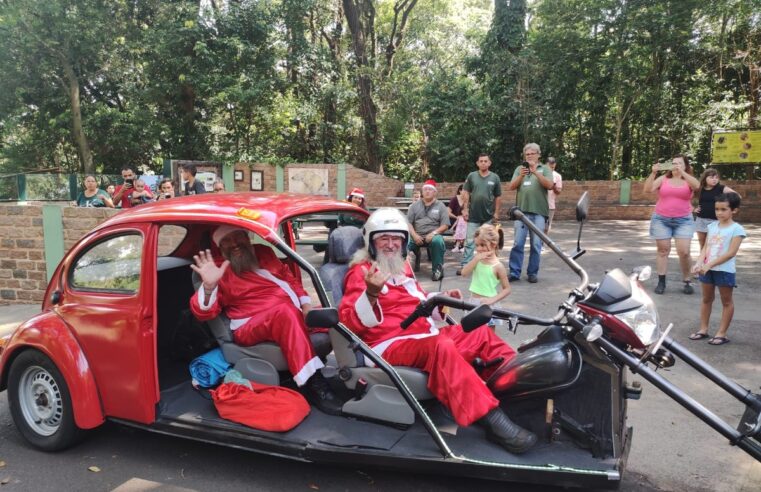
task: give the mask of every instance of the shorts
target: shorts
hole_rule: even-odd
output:
[[[695,228],[695,223],[691,214],[683,217],[678,217],[674,218],[661,216],[653,213],[650,224],[650,236],[652,239],[659,240],[675,238],[676,239],[692,239]]]
[[[695,227],[697,232],[703,233],[707,233],[707,228],[710,223],[715,221],[718,219],[712,219],[699,217],[695,217]]]
[[[699,277],[700,283],[709,284],[722,287],[726,286],[736,288],[736,274],[734,273],[721,271],[709,270],[704,276],[702,273]]]

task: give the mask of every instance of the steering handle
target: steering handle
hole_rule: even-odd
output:
[[[463,301],[463,300],[440,294],[439,294],[421,302],[415,310],[399,324],[402,329],[406,329],[420,317],[428,317],[432,315],[434,309],[438,306],[446,306],[457,309],[470,310],[478,306],[477,305]]]

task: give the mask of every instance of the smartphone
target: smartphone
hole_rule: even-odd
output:
[[[129,179],[125,179],[125,184],[130,185],[128,186],[133,186],[133,178],[127,178]]]
[[[673,169],[673,162],[669,161],[670,162],[660,162],[659,165],[659,170],[662,171],[669,171]]]

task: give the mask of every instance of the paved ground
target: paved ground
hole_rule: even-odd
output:
[[[643,380],[643,399],[629,403],[629,421],[635,432],[623,490],[757,491],[761,489],[761,464],[727,443],[721,436]],[[674,322],[673,337],[682,341],[694,352],[744,386],[758,391],[761,380],[761,302],[761,226],[746,226],[749,236],[742,246],[738,259],[738,288],[735,292],[736,313],[729,332],[732,343],[719,347],[687,340],[686,336],[698,327],[700,294],[688,296],[681,293],[676,257],[671,258],[668,289],[663,296],[654,295],[663,323]],[[624,221],[593,222],[585,225],[582,244],[588,252],[579,261],[588,271],[593,282],[607,270],[620,267],[628,272],[632,267],[645,264],[654,265],[655,246],[647,237],[648,222]],[[259,463],[298,474],[317,474],[316,483],[290,480],[278,488],[276,478],[268,488],[275,490],[296,487],[314,490],[321,482],[323,490],[468,490],[471,485],[466,481],[451,481],[433,477],[417,476],[394,480],[375,471],[366,472],[316,471],[312,466],[256,457]],[[541,315],[551,315],[577,280],[552,253],[543,255],[539,283],[529,284],[524,279],[514,284],[507,305],[516,310]],[[743,412],[742,405],[716,388],[684,364],[664,372],[666,376],[734,426]],[[19,490],[27,490],[39,468],[26,462],[40,455],[25,447],[11,430],[12,437],[4,441],[0,435],[0,485],[5,475],[13,476]],[[180,481],[190,470],[174,463],[178,456],[204,456],[200,445],[168,440],[150,437],[149,441],[164,453],[171,453],[167,467],[175,467],[174,484],[199,490],[233,490],[241,481],[214,486],[212,481]],[[454,275],[459,256],[448,251],[445,277],[440,286],[429,279],[430,267],[424,263],[419,276],[429,290],[457,288],[467,289],[468,280]],[[127,453],[122,447],[111,450],[115,442],[129,441],[138,449],[146,437],[132,437],[133,432],[108,426],[96,439],[106,447],[101,453]],[[0,311],[0,335],[39,310],[37,306],[1,306]],[[568,222],[558,224],[552,236],[564,250],[575,249],[577,226]],[[89,443],[66,453],[53,456],[76,463],[89,463]],[[516,345],[540,331],[537,327],[521,326],[516,334],[500,332],[511,344]],[[128,477],[147,477],[165,483],[170,479],[161,479],[163,470],[143,473],[135,470],[121,472]],[[225,450],[219,453],[219,460],[240,464],[248,454]],[[9,420],[4,393],[0,398],[0,415],[3,426]],[[87,479],[72,479],[68,486],[75,488],[87,487]],[[117,481],[94,488],[108,491],[125,482]],[[508,257],[512,234],[508,230],[503,259]],[[141,466],[131,460],[121,463],[122,467]],[[305,250],[303,254],[319,259],[321,255]],[[721,309],[717,302],[713,317],[717,320]],[[479,482],[478,488],[497,489]],[[222,472],[215,475],[219,479],[228,475]],[[655,280],[650,280],[649,290],[655,286]],[[692,253],[698,254],[696,241]]]

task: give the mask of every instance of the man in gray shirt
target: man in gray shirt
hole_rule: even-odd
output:
[[[436,182],[429,178],[422,187],[422,199],[411,204],[408,210],[407,219],[409,223],[410,239],[408,246],[408,250],[419,256],[419,246],[427,246],[432,260],[432,280],[437,281],[443,277],[443,264],[446,247],[444,240],[441,234],[447,230],[450,224],[448,210],[444,204],[438,201],[437,196]]]

